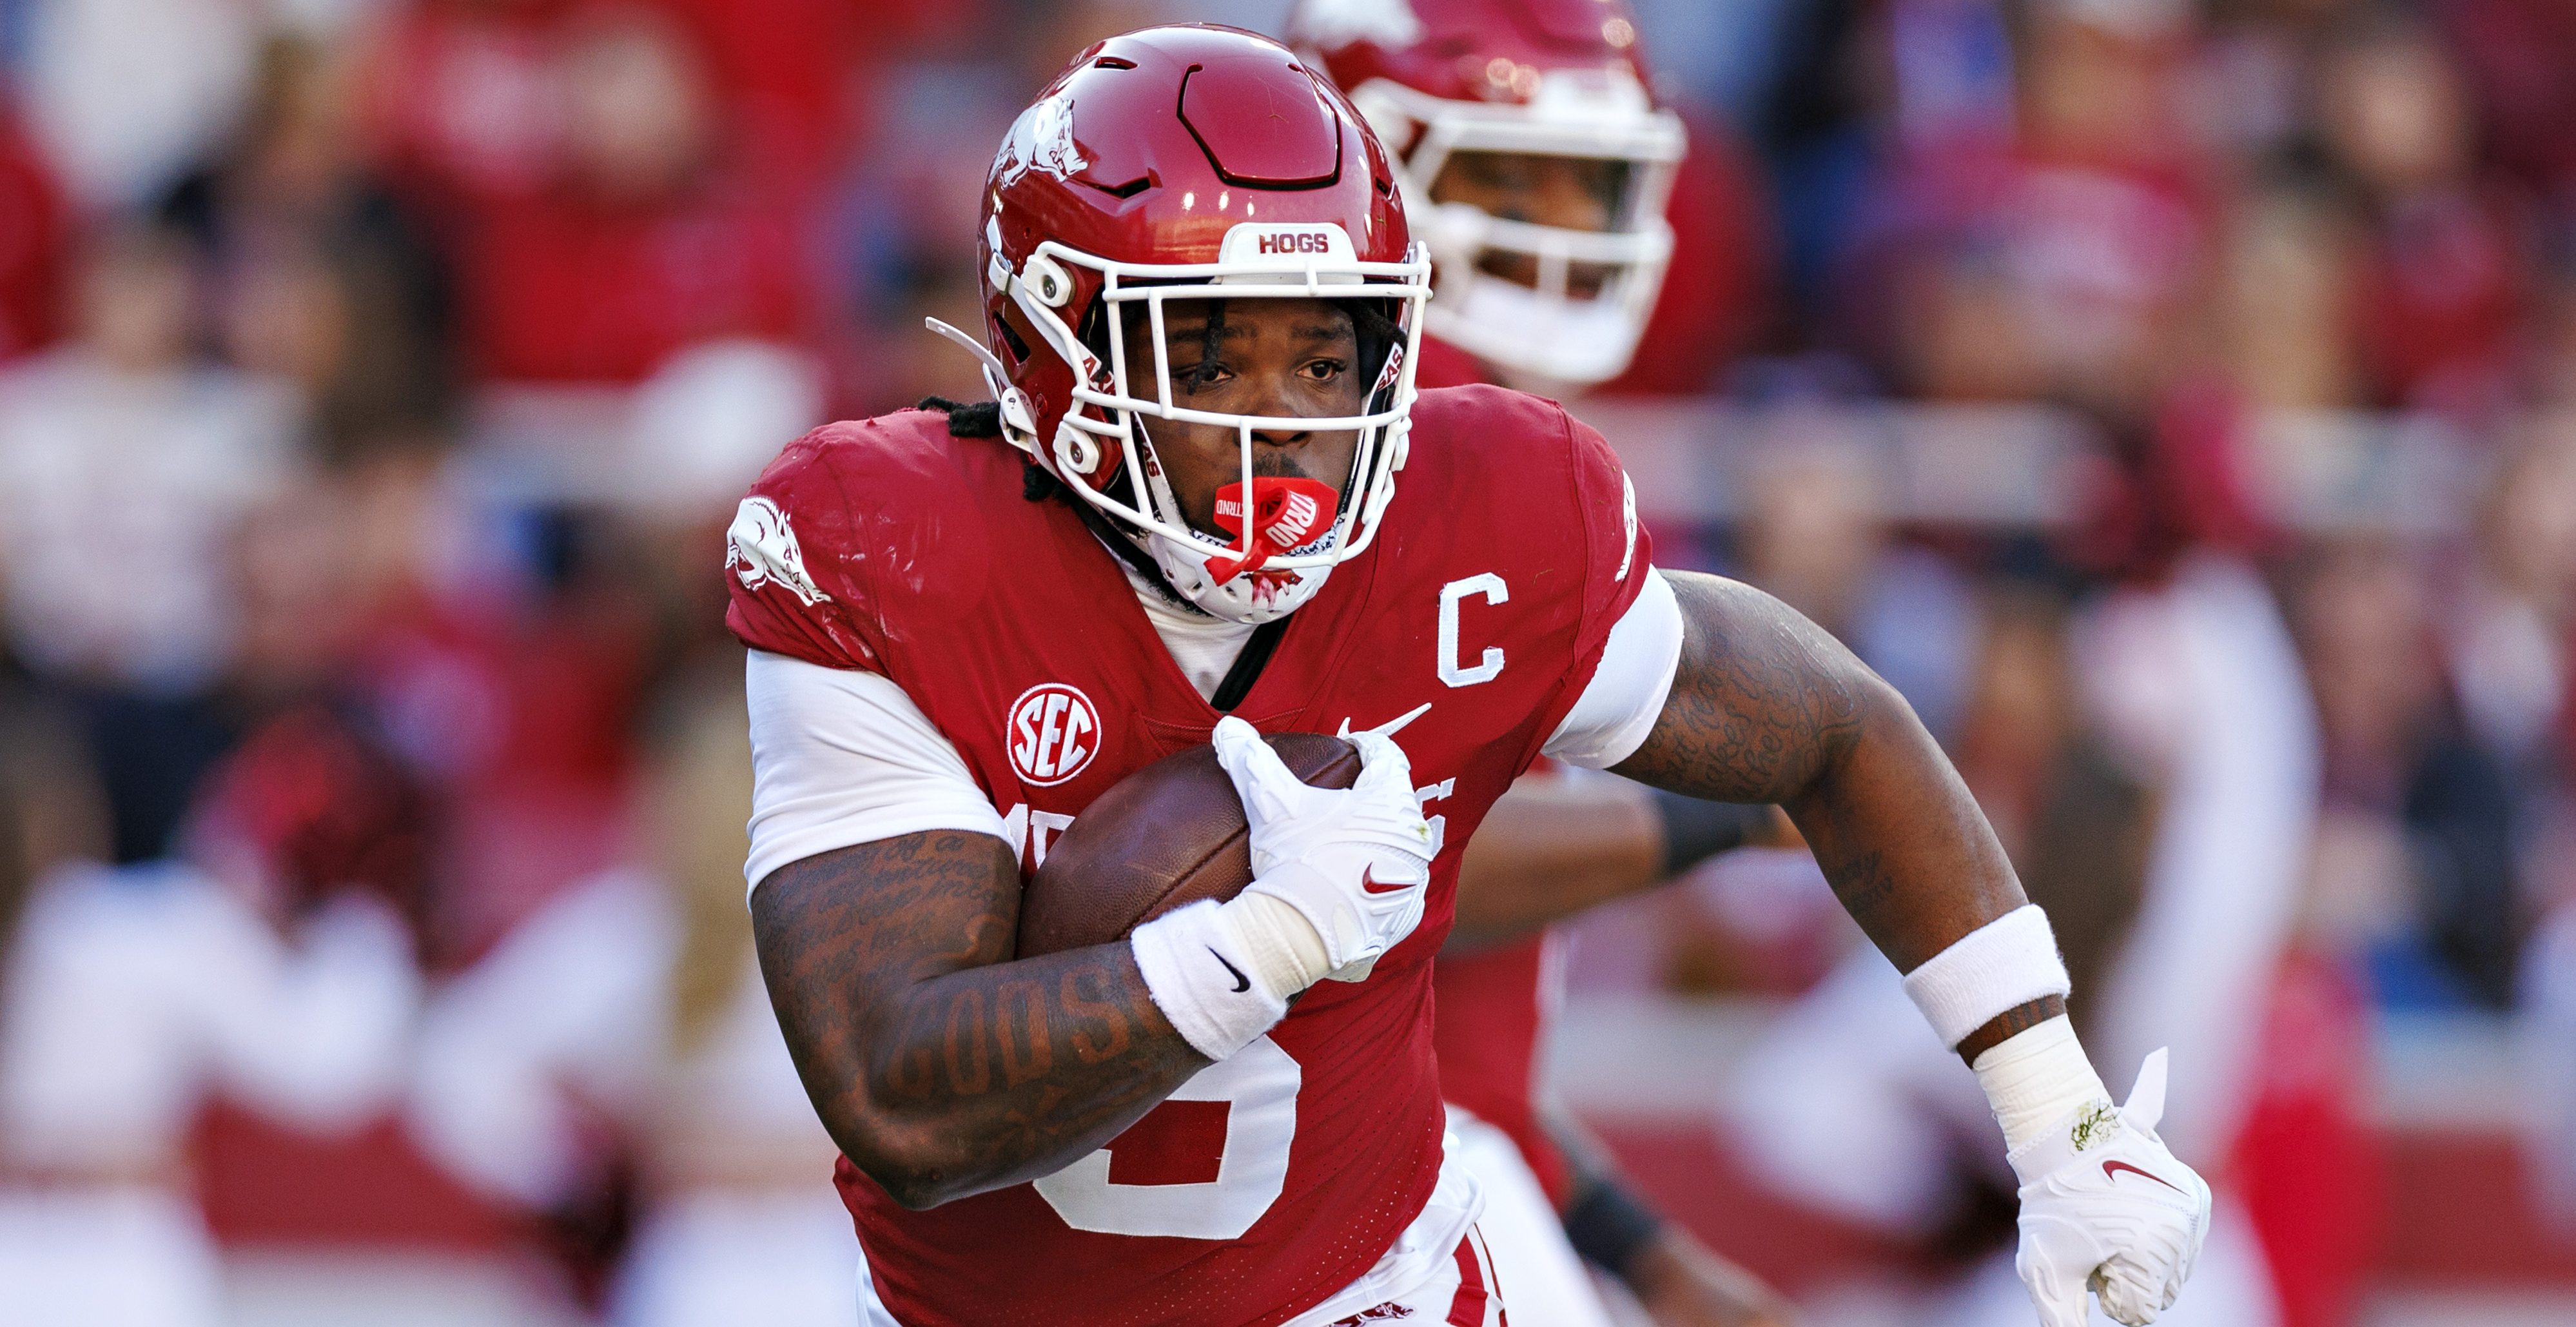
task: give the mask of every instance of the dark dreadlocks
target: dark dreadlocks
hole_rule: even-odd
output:
[[[933,395],[922,399],[915,408],[941,412],[947,416],[947,429],[951,436],[963,438],[999,438],[1003,433],[1000,404],[992,401],[968,404]],[[1062,492],[1062,485],[1033,459],[1023,465],[1023,498],[1032,502],[1043,501]]]

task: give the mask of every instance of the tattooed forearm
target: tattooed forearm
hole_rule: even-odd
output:
[[[1126,946],[1116,944],[1012,961],[1020,881],[1006,847],[986,835],[933,831],[822,854],[784,867],[764,881],[752,900],[763,970],[783,1032],[817,1112],[846,1154],[902,1202],[922,1206],[1047,1174],[1107,1142],[1205,1064],[1154,1007]]]
[[[1667,572],[1685,618],[1685,640],[1671,696],[1647,742],[1615,771],[1675,791],[1721,800],[1778,803],[1791,815],[1845,907],[1891,961],[1908,971],[1968,933],[2026,902],[1994,835],[1958,775],[1902,698],[1826,633],[1774,598],[1741,584],[1712,576]]]

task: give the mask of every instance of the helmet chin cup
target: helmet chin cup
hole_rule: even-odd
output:
[[[1156,531],[1142,535],[1140,541],[1172,589],[1195,606],[1217,619],[1245,625],[1259,625],[1281,618],[1312,599],[1330,577],[1331,566],[1240,573],[1220,584],[1207,571],[1207,559],[1231,546],[1210,541],[1178,540]]]
[[[1426,322],[1431,332],[1499,370],[1507,385],[1542,394],[1567,394],[1619,376],[1632,360],[1651,309],[1633,298],[1613,296],[1589,301],[1570,299],[1475,271],[1469,262],[1447,267],[1440,296],[1432,302]],[[1660,264],[1621,280],[1624,285],[1645,277],[1659,287],[1662,268]]]

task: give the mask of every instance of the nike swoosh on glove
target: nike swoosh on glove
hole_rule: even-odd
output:
[[[1400,747],[1382,733],[1352,734],[1364,766],[1351,789],[1319,789],[1299,781],[1249,723],[1229,715],[1215,727],[1211,743],[1245,805],[1254,880],[1245,892],[1266,894],[1289,905],[1310,922],[1324,942],[1330,980],[1365,980],[1376,960],[1413,930],[1423,915],[1434,837],[1413,791],[1409,762]]]
[[[2094,1291],[2108,1316],[2130,1327],[2144,1327],[2174,1303],[2196,1260],[2210,1224],[2212,1193],[2199,1176],[2176,1159],[2155,1132],[2164,1108],[2168,1068],[2165,1049],[2148,1056],[2127,1103],[2115,1111],[2106,1100],[2089,1104],[2011,1154],[2010,1161],[2021,1182],[2017,1270],[2031,1291],[2043,1327],[2083,1327],[2087,1320],[2086,1291]]]

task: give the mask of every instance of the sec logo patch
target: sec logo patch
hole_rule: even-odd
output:
[[[1097,710],[1082,692],[1066,684],[1048,683],[1030,688],[1015,701],[1008,716],[1008,753],[1016,774],[1031,786],[1047,786],[1064,782],[1079,773],[1098,751],[1101,725]]]

